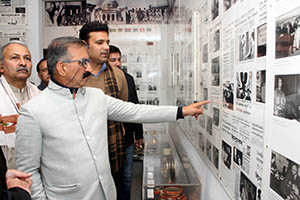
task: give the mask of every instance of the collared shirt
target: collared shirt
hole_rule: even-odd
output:
[[[103,72],[107,67],[106,68],[106,63],[104,63],[101,68],[99,72],[96,74],[92,74],[94,73],[90,74],[95,77],[96,77],[100,76],[101,72]]]
[[[25,86],[24,88],[20,89],[13,86],[9,84],[9,85],[13,92],[18,102],[20,102],[21,105],[25,104],[26,102],[30,100],[30,99],[27,87]]]

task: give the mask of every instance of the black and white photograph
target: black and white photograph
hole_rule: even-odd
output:
[[[275,52],[276,58],[282,58],[291,56],[295,56],[300,54],[300,7],[288,12],[283,15],[276,18],[276,29],[275,27],[276,35]]]
[[[11,0],[1,0],[0,2],[0,6],[11,6]]]
[[[239,36],[239,61],[245,61],[251,59],[253,59],[255,54],[255,49],[256,45],[255,40],[255,30],[253,29],[248,31],[247,31]]]
[[[204,100],[208,99],[208,88],[203,88],[203,98]],[[203,105],[204,110],[205,109],[208,109],[208,107],[206,103],[205,105]]]
[[[206,138],[206,155],[211,162],[212,160],[212,145],[210,141],[208,141],[210,140]]]
[[[213,0],[210,2],[212,2],[211,6],[211,10],[212,20],[213,20],[217,17],[219,16],[219,0]]]
[[[152,84],[148,84],[148,91],[150,92],[157,91],[157,85]]]
[[[212,136],[212,118],[210,116],[206,116],[206,130],[210,136],[211,134]]]
[[[206,117],[205,116],[207,115],[203,114],[198,116],[199,124],[201,128],[205,129],[205,119]]]
[[[213,163],[217,170],[219,167],[219,151],[214,145],[213,148]]]
[[[231,110],[233,110],[234,106],[234,83],[233,83],[229,81],[225,81],[227,82],[223,83],[223,107],[227,108]]]
[[[240,199],[243,200],[256,200],[256,192],[257,188],[247,177],[243,172],[241,172],[240,181],[240,189],[239,187],[240,195]]]
[[[220,119],[219,112],[219,108],[215,107],[213,107],[213,125],[218,127],[219,125],[219,120],[220,122],[219,117]]]
[[[223,0],[223,5],[224,11],[226,11],[230,8],[232,4],[232,0]]]
[[[87,0],[87,6],[89,9],[88,13],[88,17],[90,21],[98,21],[102,23],[115,24],[163,24],[167,23],[168,18],[169,14],[169,9],[168,1],[158,1],[158,2],[143,0],[135,1],[125,0],[119,1],[121,0]]]
[[[236,98],[238,99],[250,101],[253,99],[251,98],[252,92],[252,72],[237,72],[236,75],[237,84],[236,93]]]
[[[266,49],[267,47],[266,42],[267,32],[267,28],[266,24],[267,23],[263,24],[257,27],[257,57],[261,57],[266,56]]]
[[[296,120],[300,123],[300,74],[293,74],[291,75],[276,75],[275,77],[274,92],[274,104],[273,115],[276,116],[291,120]]]
[[[232,151],[232,147],[223,140],[222,141],[222,154],[221,152],[222,160],[223,164],[229,169],[231,168],[231,163]]]
[[[265,103],[266,95],[266,70],[261,70],[256,72],[256,102]]]
[[[203,134],[201,133],[203,132],[199,132],[199,142],[198,140],[199,147],[202,152],[205,152],[205,138]]]
[[[220,61],[219,57],[217,57],[212,59],[211,68],[212,66],[211,71],[211,85],[214,86],[219,86],[220,84]]]
[[[140,71],[136,71],[136,78],[142,78],[143,76],[142,72]]]
[[[208,61],[208,44],[205,44],[203,47],[202,59],[203,63],[207,63]]]
[[[272,151],[271,160],[270,182],[270,188],[284,199],[293,200],[299,200],[300,198],[300,192],[299,194],[300,187],[299,164],[274,151]]]
[[[219,29],[215,31],[213,37],[213,51],[215,52],[219,50],[220,48],[220,29]]]
[[[159,98],[158,97],[150,98],[151,97],[147,98],[146,103],[148,105],[159,105]]]
[[[242,167],[243,165],[243,155],[242,150],[241,152],[238,148],[234,147],[233,156],[233,160],[237,165]]]
[[[55,26],[53,27],[60,26],[77,26],[82,25],[88,22],[86,15],[86,1],[46,1],[45,4],[45,25],[46,27]]]

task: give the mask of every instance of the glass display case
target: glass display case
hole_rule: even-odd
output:
[[[145,131],[144,138],[145,143],[144,156],[143,190],[143,199],[152,200],[200,200],[201,186],[198,176],[191,165],[187,156],[180,142],[176,142],[176,137],[172,137],[163,129],[158,129],[156,130],[149,130]]]

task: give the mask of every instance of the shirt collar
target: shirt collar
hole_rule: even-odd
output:
[[[69,89],[71,94],[73,94],[75,92],[76,94],[79,88],[72,88],[65,86],[64,85],[60,83],[51,76],[52,77],[50,77],[53,82],[58,85],[64,88],[65,88]]]
[[[10,84],[9,85],[11,89],[14,93],[21,93],[22,94],[26,92],[27,87],[25,85],[25,87],[21,89],[17,88]]]
[[[92,72],[91,76],[95,77],[99,77],[102,71],[103,73],[104,69],[105,71],[107,67],[106,64],[107,63],[104,63],[101,68],[99,72],[97,74],[93,74]]]

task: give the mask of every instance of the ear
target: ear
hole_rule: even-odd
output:
[[[58,75],[63,77],[66,76],[66,67],[65,63],[61,62],[63,61],[58,61],[56,65],[56,72]]]

